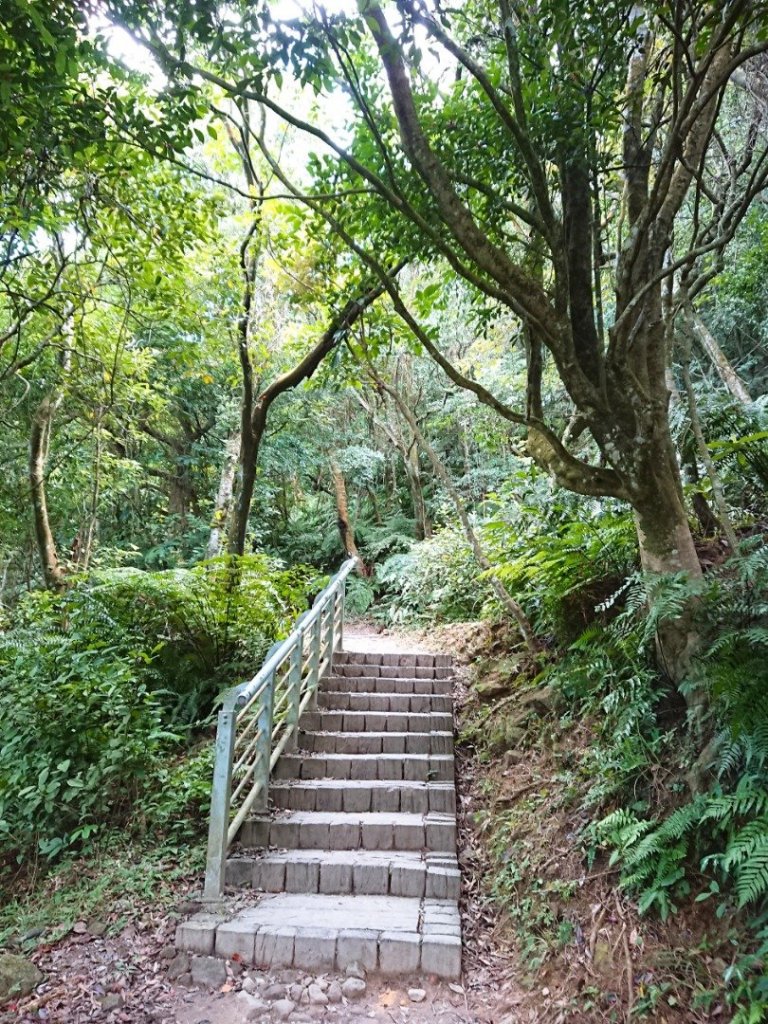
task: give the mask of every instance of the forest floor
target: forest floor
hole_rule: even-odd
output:
[[[631,904],[618,894],[610,868],[587,869],[575,839],[579,830],[578,803],[561,799],[569,745],[589,742],[586,725],[580,734],[552,737],[544,731],[525,751],[511,750],[494,760],[483,759],[469,746],[460,742],[456,753],[459,800],[459,858],[463,873],[462,914],[464,957],[461,985],[420,978],[400,980],[369,979],[362,999],[322,1005],[298,1004],[289,1022],[324,1020],[341,1024],[371,1020],[389,1024],[549,1024],[615,1022],[644,1019],[669,1024],[725,1020],[722,1007],[711,1006],[705,1015],[694,1008],[695,997],[725,965],[703,948],[696,924],[681,918],[663,926],[638,918]],[[173,979],[179,972],[173,941],[176,922],[190,910],[201,880],[197,870],[166,883],[160,902],[150,888],[110,904],[63,930],[52,923],[23,937],[19,949],[35,963],[45,978],[32,994],[0,1012],[0,1024],[86,1024],[239,1024],[248,1019],[245,992],[275,996],[312,982],[325,991],[346,979],[310,978],[303,971],[256,972],[231,963],[210,983],[186,987]],[[454,653],[460,666],[457,688],[459,729],[476,707],[466,666],[499,643],[486,624],[464,624],[421,633],[387,633],[387,637]],[[506,833],[497,831],[500,810],[508,824]],[[510,844],[499,854],[499,842]]]

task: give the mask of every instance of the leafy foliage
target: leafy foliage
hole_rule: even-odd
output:
[[[0,635],[0,667],[4,682],[0,700],[0,841],[5,856],[20,856],[34,850],[51,859],[73,846],[86,845],[97,833],[131,818],[135,828],[150,819],[163,830],[183,826],[185,809],[202,804],[209,795],[211,759],[209,747],[187,763],[179,762],[192,728],[211,713],[217,692],[255,670],[273,641],[284,634],[305,605],[313,574],[300,568],[286,572],[262,556],[214,559],[193,569],[150,573],[126,569],[97,573],[62,595],[31,594],[20,609],[16,627]]]
[[[392,555],[377,569],[376,580],[389,622],[399,623],[440,619],[470,619],[478,616],[490,600],[490,590],[478,580],[478,571],[470,550],[462,534],[454,528],[444,528],[429,539],[413,546],[407,553]]]

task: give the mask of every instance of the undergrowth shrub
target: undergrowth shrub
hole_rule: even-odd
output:
[[[431,538],[413,545],[409,551],[389,557],[376,571],[376,582],[384,615],[390,623],[419,622],[429,620],[464,620],[476,618],[485,610],[491,601],[491,592],[487,582],[480,580],[476,562],[469,546],[460,530],[446,527],[437,531]]]
[[[130,827],[188,828],[187,812],[199,809],[210,795],[210,743],[187,762],[182,755],[213,710],[218,691],[253,673],[274,641],[287,634],[296,616],[307,607],[307,591],[314,589],[311,571],[301,568],[288,571],[258,554],[239,559],[219,558],[190,569],[148,573],[133,569],[100,571],[80,581],[64,594],[33,593],[20,605],[15,626],[0,635],[0,859],[7,862],[37,853],[51,860],[71,848],[82,848],[100,831],[130,822]]]
[[[496,497],[497,506],[483,528],[483,536],[488,544],[495,574],[524,607],[539,634],[551,633],[559,644],[567,644],[576,639],[599,615],[608,616],[617,600],[625,591],[627,578],[635,569],[637,561],[637,540],[632,515],[615,503],[584,500],[561,492],[550,493],[547,501],[544,489],[551,487],[547,477],[534,473],[521,494],[517,480]]]

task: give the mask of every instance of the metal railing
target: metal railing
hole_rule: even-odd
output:
[[[216,900],[222,895],[227,851],[242,824],[251,811],[265,811],[267,807],[269,776],[281,754],[295,743],[300,715],[307,707],[314,706],[319,679],[330,667],[333,654],[343,637],[345,582],[357,562],[350,558],[315,600],[311,609],[303,614],[288,637],[273,647],[260,670],[252,680],[228,691],[218,716],[204,895],[204,900]]]

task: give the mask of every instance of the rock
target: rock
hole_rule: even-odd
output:
[[[294,1002],[288,999],[283,998],[273,1002],[272,1009],[278,1020],[288,1020],[291,1015],[296,1008]]]
[[[173,981],[179,978],[190,970],[190,959],[187,953],[180,952],[169,962],[167,970],[169,980]]]
[[[365,981],[358,977],[353,976],[347,978],[341,987],[343,996],[350,1000],[357,1000],[362,998],[366,991],[367,986]]]
[[[251,976],[246,976],[242,982],[242,989],[246,994],[253,995],[257,992],[257,986],[255,982]]]
[[[191,987],[193,984],[193,980],[191,972],[186,972],[179,977],[177,982],[180,986],[187,987]]]
[[[269,1001],[277,1001],[285,998],[286,994],[286,987],[284,984],[272,983],[265,987],[261,993],[262,998]]]
[[[508,695],[511,691],[525,659],[525,655],[512,655],[504,658],[491,658],[483,660],[478,664],[474,673],[474,688],[479,698],[485,701],[492,701]]]
[[[425,990],[417,988],[407,989],[409,998],[412,1002],[419,1003],[423,1002],[426,998],[427,994]]]
[[[223,961],[213,957],[195,956],[191,962],[191,972],[194,983],[211,988],[218,988],[225,984],[227,980],[226,966]]]
[[[539,714],[546,714],[552,711],[556,702],[556,695],[554,689],[550,686],[544,685],[522,693],[519,698],[519,704],[524,707],[529,708]]]
[[[315,982],[323,992],[327,992],[329,984],[328,980],[325,977],[321,976],[316,979]]]
[[[161,949],[160,954],[160,959],[168,961],[172,960],[176,957],[177,953],[176,947],[173,945],[167,945]]]
[[[201,901],[185,900],[179,903],[175,908],[177,913],[183,916],[191,915],[197,913],[204,908]]]
[[[240,992],[236,997],[239,1008],[243,1015],[244,1021],[249,1021],[262,1019],[270,1013],[271,1009],[271,1004],[246,992]]]
[[[509,684],[507,680],[497,678],[493,678],[486,681],[475,683],[475,690],[480,700],[485,701],[491,701],[504,696],[509,693]]]
[[[109,993],[100,1000],[101,1009],[105,1012],[110,1012],[120,1007],[123,1001],[121,996],[116,993]]]
[[[345,972],[348,977],[357,978],[363,980],[366,978],[366,971],[363,965],[358,961],[352,961],[347,966]]]
[[[337,981],[333,981],[329,986],[327,993],[328,1002],[332,1004],[339,1004],[342,1000],[342,987]]]
[[[87,927],[88,933],[95,937],[102,937],[106,931],[108,926],[106,921],[94,919],[94,920],[88,922]]]
[[[309,1005],[321,1006],[326,1005],[329,1001],[327,996],[318,984],[311,984],[308,989]]]
[[[43,975],[34,963],[22,956],[15,954],[1,954],[0,959],[0,1002],[7,1000],[11,996],[23,996],[29,994],[43,979]]]
[[[304,986],[297,982],[294,982],[289,989],[289,998],[297,1004],[301,1002],[305,992]]]

